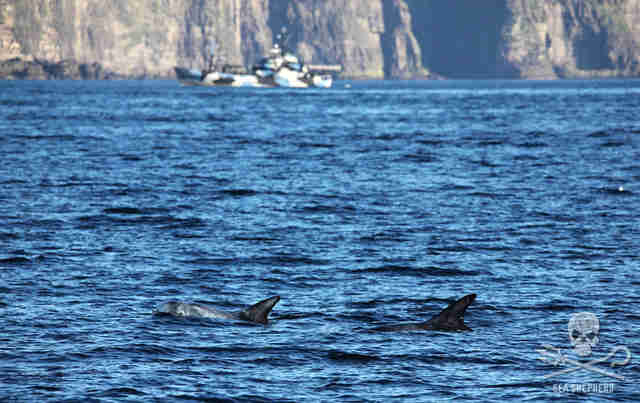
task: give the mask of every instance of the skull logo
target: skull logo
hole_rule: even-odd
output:
[[[579,312],[572,315],[568,324],[569,338],[576,354],[580,356],[589,356],[592,352],[592,348],[599,342],[599,320],[595,314],[588,312]]]

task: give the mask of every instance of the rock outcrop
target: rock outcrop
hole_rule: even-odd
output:
[[[9,79],[61,79],[84,80],[96,80],[115,79],[126,78],[123,76],[106,70],[98,63],[80,64],[72,60],[64,60],[53,63],[47,61],[35,60],[25,60],[18,58],[14,58],[8,60],[0,61],[0,78]]]
[[[640,76],[640,0],[462,0],[440,1],[408,0],[142,0],[0,0],[0,63],[0,77],[52,78],[61,75],[49,73],[51,66],[66,62],[69,77],[99,77],[117,74],[136,78],[171,77],[174,66],[203,67],[213,51],[228,63],[250,65],[267,51],[282,26],[286,26],[290,33],[288,45],[310,64],[343,64],[345,77],[402,78],[442,76],[456,78],[538,78]],[[72,66],[82,66],[86,74],[73,72]]]

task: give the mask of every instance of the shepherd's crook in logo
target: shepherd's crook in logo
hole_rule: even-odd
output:
[[[588,370],[621,380],[625,379],[624,377],[593,366],[603,362],[608,362],[609,359],[615,356],[617,352],[622,351],[626,353],[626,358],[622,361],[612,361],[609,365],[613,368],[617,366],[623,366],[629,363],[631,356],[630,350],[625,346],[617,346],[612,349],[608,355],[602,358],[594,360],[584,363],[567,358],[559,349],[550,345],[543,345],[544,349],[538,349],[537,352],[541,354],[540,360],[547,362],[555,366],[563,365],[564,366],[572,365],[572,367],[550,373],[541,378],[545,379],[583,369]]]

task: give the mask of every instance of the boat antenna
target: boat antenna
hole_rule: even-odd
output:
[[[280,43],[280,47],[282,50],[283,54],[286,53],[286,47],[288,40],[288,31],[287,29],[284,25],[281,29],[281,32],[277,37]]]
[[[208,69],[209,71],[213,71],[213,69],[215,50],[216,44],[215,40],[211,40],[208,48],[209,54],[209,64]]]

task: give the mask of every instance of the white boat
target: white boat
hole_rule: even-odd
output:
[[[211,71],[191,69],[176,67],[175,70],[178,80],[185,85],[218,86],[247,87],[262,87],[267,85],[262,84],[256,76],[252,74],[248,74],[228,72],[227,73],[225,68],[221,71]]]
[[[179,67],[174,68],[179,81],[186,85],[224,86],[241,87],[271,87],[304,88],[312,87],[325,88],[331,88],[333,81],[332,73],[339,73],[343,68],[338,65],[305,65],[297,56],[290,52],[283,46],[287,39],[287,30],[283,28],[282,33],[278,35],[278,41],[274,44],[269,53],[258,63],[253,66],[250,73],[242,66],[225,65],[220,68],[214,68],[213,51],[210,59],[209,68],[201,71]]]

